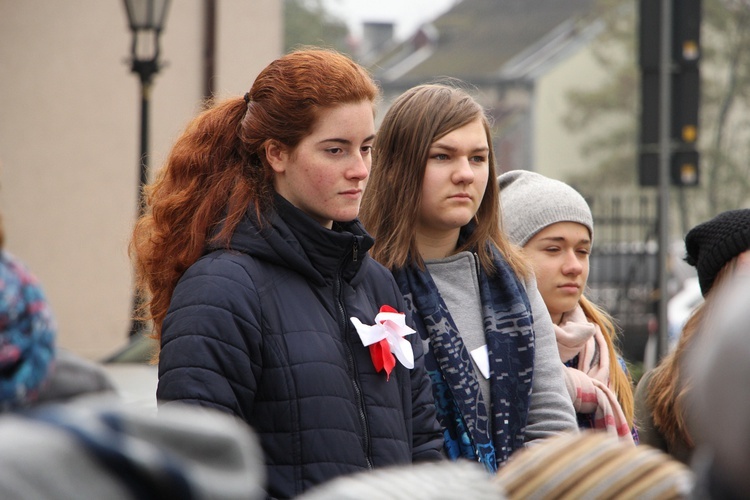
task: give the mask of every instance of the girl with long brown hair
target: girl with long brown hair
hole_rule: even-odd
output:
[[[372,325],[386,305],[391,318],[403,318],[404,304],[389,272],[367,255],[373,241],[356,219],[371,160],[370,154],[374,133],[374,105],[380,93],[369,74],[350,59],[331,50],[298,50],[274,61],[261,72],[246,95],[229,98],[197,116],[178,139],[157,178],[147,189],[148,211],[139,221],[133,234],[132,252],[156,337],[160,341],[158,399],[212,407],[241,417],[257,431],[266,457],[268,495],[287,499],[333,477],[377,467],[440,458],[441,441],[424,366],[422,344],[402,326],[400,344],[406,353],[395,362],[387,344],[377,343],[379,359],[359,335],[355,325]]]
[[[372,171],[360,218],[376,240],[372,255],[392,271],[412,314],[416,328],[426,346],[426,366],[431,377],[439,421],[443,428],[447,455],[452,459],[465,458],[482,463],[488,471],[495,471],[515,451],[529,441],[576,429],[573,409],[562,382],[562,365],[557,361],[551,323],[527,264],[500,230],[494,155],[487,116],[473,97],[457,85],[430,84],[414,87],[397,98],[383,119],[375,144]]]
[[[741,269],[746,273],[750,268],[750,209],[738,209],[724,212],[709,220],[692,228],[685,237],[686,261],[696,268],[704,301],[693,311],[683,327],[675,348],[666,355],[655,368],[644,374],[636,387],[635,408],[641,442],[665,451],[684,463],[690,463],[695,444],[688,427],[688,417],[686,409],[686,397],[690,388],[690,373],[685,373],[685,359],[696,342],[696,334],[705,335],[710,329],[710,324],[706,324],[706,319],[717,306],[716,300],[721,300],[720,287]]]

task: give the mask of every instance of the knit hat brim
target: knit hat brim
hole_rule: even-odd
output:
[[[687,253],[685,259],[687,263],[695,267],[698,274],[701,291],[704,296],[711,290],[717,275],[726,264],[738,255],[750,248],[750,209],[740,209],[723,212],[710,220],[696,226],[688,232],[685,238],[685,245]]]

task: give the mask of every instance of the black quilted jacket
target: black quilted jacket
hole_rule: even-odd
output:
[[[349,318],[353,316],[370,325],[382,304],[388,304],[403,312],[403,300],[389,272],[367,255],[373,241],[357,221],[327,230],[278,196],[271,224],[260,232],[252,217],[246,216],[232,238],[231,248],[210,251],[187,270],[176,287],[163,327],[157,396],[160,401],[179,401],[217,408],[242,418],[257,431],[266,457],[268,495],[281,498],[292,497],[317,484],[340,475],[388,465],[441,458],[442,437],[436,421],[431,389],[422,361],[423,347],[417,335],[409,335],[415,354],[415,368],[409,371],[398,362],[388,381],[384,372],[375,372],[367,347],[363,346]]]

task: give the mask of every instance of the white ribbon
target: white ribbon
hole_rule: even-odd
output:
[[[360,320],[355,317],[350,318],[356,329],[364,345],[368,346],[384,339],[388,342],[391,351],[399,361],[406,367],[410,369],[414,368],[414,356],[411,344],[403,336],[415,333],[415,330],[409,327],[405,323],[405,316],[403,313],[381,312],[376,315],[374,325],[365,325]]]

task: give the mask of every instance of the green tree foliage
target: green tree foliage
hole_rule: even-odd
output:
[[[347,44],[348,30],[345,22],[337,18],[326,10],[321,0],[284,0],[284,47],[286,52],[299,47],[312,45],[317,46],[331,48],[344,52],[350,52]]]
[[[681,213],[689,212],[691,220],[683,217],[683,225],[689,226],[706,219],[721,211],[748,205],[750,201],[750,62],[750,0],[703,0],[703,19],[701,35],[701,75],[702,89],[698,146],[701,153],[701,185],[696,188],[675,189],[673,198]],[[582,152],[594,169],[578,178],[569,180],[588,193],[594,193],[604,185],[611,187],[635,187],[637,183],[637,152],[639,104],[639,81],[637,27],[637,2],[630,0],[599,0],[596,14],[605,26],[593,49],[598,61],[607,71],[609,78],[597,89],[570,92],[568,96],[568,111],[564,121],[569,129],[586,137]]]

